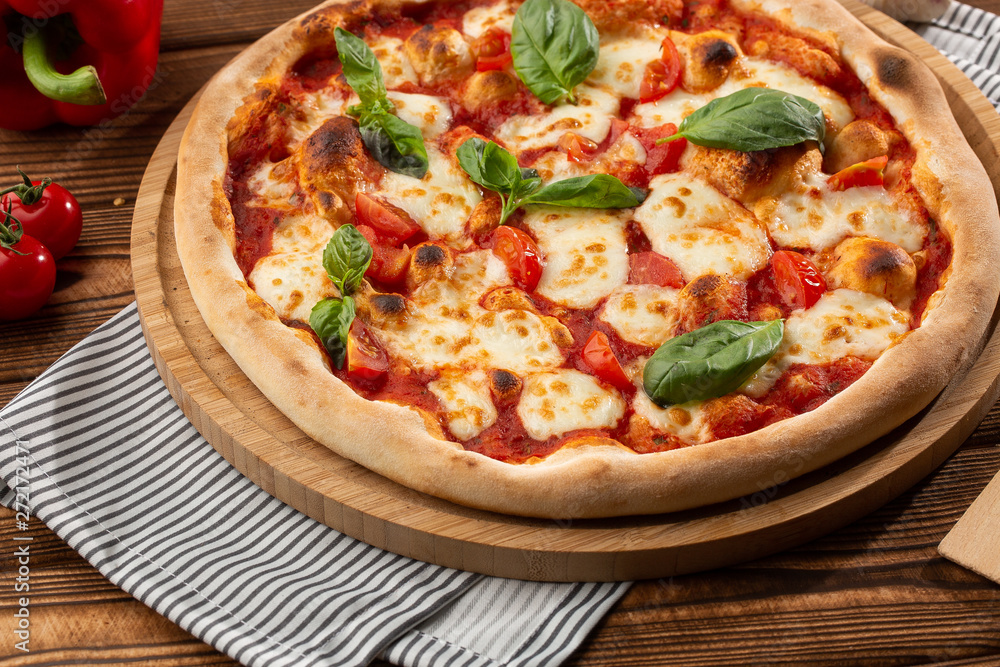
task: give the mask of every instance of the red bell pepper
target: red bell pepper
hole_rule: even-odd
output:
[[[0,127],[16,130],[36,129],[60,121],[79,126],[96,125],[120,115],[136,103],[155,80],[163,0],[0,0],[0,25],[7,37],[0,45]]]

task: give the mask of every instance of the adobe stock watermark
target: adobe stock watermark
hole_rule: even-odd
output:
[[[18,535],[14,534],[14,554],[17,564],[17,571],[14,580],[14,590],[16,594],[14,617],[14,646],[17,651],[29,652],[30,632],[30,599],[27,594],[30,590],[30,543],[34,538],[29,535]],[[30,499],[29,478],[29,459],[28,452],[21,440],[15,442],[15,455],[17,466],[13,480],[12,489],[15,494],[14,508],[15,512],[15,524],[18,531],[29,531],[31,515],[28,504]]]

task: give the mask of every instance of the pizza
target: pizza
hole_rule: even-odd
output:
[[[990,181],[960,132],[933,74],[911,55],[883,42],[835,2],[776,0],[462,0],[329,2],[275,30],[228,65],[206,86],[184,136],[178,162],[175,220],[177,248],[192,295],[212,333],[266,397],[309,436],[355,462],[413,489],[472,507],[533,517],[601,517],[676,511],[739,497],[823,466],[871,442],[915,415],[978,356],[1000,291],[996,265],[1000,222]]]

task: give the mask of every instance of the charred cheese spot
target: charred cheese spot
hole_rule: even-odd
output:
[[[299,151],[300,181],[309,188],[317,205],[329,218],[331,214],[341,213],[345,202],[353,202],[358,191],[366,189],[379,180],[384,172],[384,168],[370,156],[362,140],[357,122],[350,118],[339,116],[327,120],[305,140]]]
[[[488,292],[482,300],[482,305],[486,310],[493,311],[499,311],[513,309],[529,311],[537,313],[536,306],[527,294],[522,290],[516,287],[510,286],[503,286],[494,289]]]
[[[677,335],[688,332],[715,321],[731,319],[744,321],[748,320],[746,283],[728,280],[715,274],[701,275],[686,285],[678,294],[676,307],[677,311],[677,323],[675,331]]]
[[[475,207],[467,222],[466,228],[468,234],[474,237],[484,236],[500,225],[500,221],[502,210],[502,206],[500,198],[496,196],[487,196]]]
[[[406,278],[407,288],[411,291],[421,284],[435,278],[446,277],[454,264],[454,260],[451,250],[440,244],[432,242],[424,242],[415,247],[411,253],[411,259]]]
[[[470,111],[475,112],[481,109],[493,107],[503,100],[509,100],[517,94],[518,88],[517,83],[512,76],[501,70],[490,70],[483,72],[477,72],[468,79],[462,94],[462,100],[465,107]]]
[[[617,391],[604,387],[592,376],[573,369],[561,369],[532,375],[524,379],[524,387],[517,408],[517,413],[529,435],[534,439],[543,440],[574,430],[589,428],[613,428],[624,415],[625,403]]]
[[[522,382],[517,376],[508,371],[500,369],[491,370],[490,377],[490,388],[494,401],[498,404],[508,404],[514,401],[522,391]]]
[[[830,287],[841,287],[864,292],[888,299],[898,308],[907,309],[915,296],[917,269],[912,259],[903,249],[892,243],[870,238],[849,238],[840,243],[835,249],[833,262],[826,275]]]
[[[873,123],[867,120],[861,119],[851,122],[838,133],[831,142],[824,161],[825,170],[829,173],[834,173],[858,163],[877,157],[888,154],[890,146],[886,133]]]
[[[671,32],[670,36],[677,47],[683,63],[682,81],[684,89],[693,92],[703,92],[716,89],[729,77],[730,71],[739,56],[739,51],[733,36],[717,29],[693,35],[675,32]]]
[[[422,85],[431,85],[446,80],[467,76],[472,72],[474,65],[474,58],[468,43],[456,29],[430,24],[424,26],[411,35],[405,42],[405,51]]]

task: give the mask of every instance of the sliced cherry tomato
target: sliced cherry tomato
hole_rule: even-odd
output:
[[[56,274],[55,262],[50,252],[41,242],[29,235],[24,234],[18,222],[0,211],[0,320],[16,320],[26,318],[41,308],[49,298],[55,286]],[[9,208],[5,206],[3,210],[9,213]]]
[[[495,26],[482,33],[472,44],[472,50],[477,59],[476,64],[477,71],[502,70],[512,62],[512,56],[510,52],[511,34]]]
[[[52,183],[50,178],[40,181],[32,181],[18,169],[25,183],[5,189],[9,192],[0,199],[0,207],[5,211],[11,203],[11,214],[21,223],[24,233],[33,237],[44,245],[56,260],[63,258],[76,244],[82,231],[82,214],[79,204],[73,195],[59,184]]]
[[[595,330],[589,337],[581,351],[583,362],[599,379],[620,389],[629,389],[634,386],[625,373],[610,346],[608,338],[605,333]]]
[[[507,226],[500,226],[491,234],[487,244],[491,247],[492,252],[506,264],[510,276],[516,285],[528,292],[533,291],[539,282],[542,271],[539,248],[533,239],[526,233],[518,229]]]
[[[413,221],[405,211],[389,204],[381,202],[359,191],[356,196],[355,205],[356,216],[359,226],[364,225],[373,228],[389,245],[397,247],[422,230],[419,225]]]
[[[645,169],[650,177],[661,174],[678,171],[680,158],[687,146],[687,139],[682,137],[672,141],[661,144],[655,143],[660,139],[672,136],[677,132],[677,126],[672,123],[667,123],[663,125],[651,128],[639,128],[633,127],[629,130],[640,141],[647,153],[646,158]]]
[[[647,64],[640,88],[640,103],[646,103],[658,100],[673,91],[677,86],[680,80],[681,70],[681,61],[675,45],[670,38],[666,36],[662,43],[663,54],[659,60]]]
[[[830,176],[827,182],[833,190],[844,190],[852,187],[863,186],[883,186],[884,182],[883,172],[888,162],[888,156],[880,156],[850,166]]]
[[[825,280],[816,265],[802,254],[792,251],[781,250],[774,253],[771,260],[774,274],[776,288],[784,303],[793,309],[811,307],[823,294],[827,288]]]
[[[404,282],[411,256],[409,248],[397,248],[386,245],[379,237],[377,232],[372,228],[366,225],[360,225],[357,229],[362,234],[372,247],[373,254],[371,263],[365,273],[367,277],[387,285],[398,285]]]
[[[682,273],[673,261],[658,253],[651,251],[633,253],[629,255],[629,274],[628,283],[633,284],[651,284],[666,287],[682,288],[685,284]]]
[[[350,327],[348,335],[347,354],[347,376],[354,380],[375,384],[386,381],[389,367],[386,352],[375,339],[361,320],[355,318]]]
[[[559,139],[558,146],[567,153],[567,159],[572,162],[588,162],[593,158],[598,149],[598,144],[587,138],[573,132],[567,132]]]

